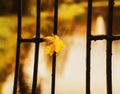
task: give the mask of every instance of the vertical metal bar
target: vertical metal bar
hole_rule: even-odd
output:
[[[112,30],[113,16],[113,15],[114,1],[115,0],[109,0],[109,6],[108,19],[107,35],[108,36],[107,43],[107,63],[106,68],[107,66],[106,70],[107,74],[107,94],[112,94]]]
[[[17,42],[16,55],[16,59],[15,72],[14,81],[13,94],[16,94],[17,92],[17,83],[18,77],[19,65],[20,51],[20,44],[21,40],[20,42],[21,38],[21,26],[22,20],[21,22],[22,14],[22,1],[20,0],[18,0],[18,4],[17,2],[18,6],[18,29],[17,38]]]
[[[51,94],[55,94],[55,80],[56,68],[56,53],[54,52],[53,57],[52,61],[53,59],[52,64],[52,81]]]
[[[35,55],[34,66],[33,79],[32,90],[32,94],[36,94],[37,78],[38,69],[38,65],[39,51],[39,44],[40,30],[40,0],[37,0],[36,4],[37,6],[37,12],[36,25],[36,33],[35,46]]]
[[[51,90],[51,94],[55,94],[55,81],[56,67],[56,53],[54,52],[53,57],[52,61],[53,59],[52,64],[52,83]],[[54,32],[52,32],[56,35],[57,35],[58,23],[58,0],[54,0]]]
[[[54,32],[53,33],[57,35],[58,23],[58,0],[54,0]]]
[[[90,94],[90,57],[91,43],[91,27],[92,13],[92,0],[88,0],[88,9],[87,22],[87,46],[86,50],[87,48],[86,55],[86,94]]]

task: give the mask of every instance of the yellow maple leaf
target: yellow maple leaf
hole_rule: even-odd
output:
[[[50,55],[54,55],[53,54],[55,51],[57,55],[59,54],[63,47],[65,47],[65,45],[61,39],[56,35],[51,35],[53,36],[48,36],[44,38],[47,43],[47,45],[45,49],[45,53]]]

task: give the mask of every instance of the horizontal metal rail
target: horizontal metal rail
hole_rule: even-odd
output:
[[[120,36],[113,36],[103,35],[99,35],[95,36],[91,35],[90,39],[93,40],[101,40],[105,39],[108,40],[106,39],[116,40],[120,40]]]
[[[44,42],[44,38],[36,38],[38,39],[34,38],[30,38],[32,39],[20,39],[20,42],[36,42],[36,41],[40,42]]]

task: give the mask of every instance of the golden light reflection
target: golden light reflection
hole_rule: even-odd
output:
[[[96,22],[96,33],[99,35],[107,33],[106,32],[105,28],[105,24],[104,20],[102,16],[98,16]]]

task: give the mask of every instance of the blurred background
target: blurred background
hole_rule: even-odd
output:
[[[62,53],[59,57],[58,62],[60,62],[60,64],[58,64],[58,74],[62,73],[63,74],[60,78],[59,75],[56,82],[56,94],[85,94],[85,73],[86,47],[86,39],[87,17],[87,8],[88,0],[59,0],[58,15],[58,34],[62,39],[65,42],[66,48],[64,48]],[[2,92],[6,90],[4,89],[3,91],[3,87],[8,80],[9,75],[13,75],[15,67],[16,46],[17,30],[17,4],[18,0],[0,0],[0,94],[8,94],[8,93],[4,93]],[[92,43],[91,47],[93,48],[91,51],[91,55],[92,60],[91,67],[92,67],[91,72],[91,84],[92,82],[91,88],[92,94],[106,94],[106,73],[105,75],[106,67],[105,69],[106,58],[105,53],[106,55],[106,40],[103,40],[99,41],[92,41]],[[93,0],[92,23],[92,32],[91,30],[92,35],[105,35],[106,33],[107,26],[108,8],[108,0]],[[36,0],[22,0],[22,38],[30,38],[35,37],[36,27]],[[40,26],[41,32],[41,37],[45,37],[52,34],[53,30],[54,10],[54,0],[41,0],[41,10],[40,14],[41,14]],[[112,68],[113,70],[113,94],[120,94],[120,89],[119,91],[120,83],[120,76],[118,76],[120,72],[120,58],[120,46],[120,41],[114,41],[113,44],[113,61],[114,63]],[[115,0],[114,14],[113,19],[113,35],[116,36],[120,35],[120,28],[119,24],[120,20],[120,2],[119,0]],[[23,60],[27,58],[26,56],[30,50],[29,45],[31,45],[32,44],[25,45],[27,44],[23,44],[21,47],[21,59],[24,59]],[[46,85],[47,86],[43,85],[42,87],[41,85],[43,92],[39,94],[51,94],[49,93],[44,91],[49,91],[50,87]],[[42,58],[46,57],[50,59],[51,57],[48,56],[43,53],[43,54]],[[43,84],[46,83],[48,84],[51,81],[46,82],[45,83],[43,79]],[[51,66],[52,65],[47,64],[47,68],[48,70],[50,65]],[[64,85],[69,88],[64,89]],[[99,55],[97,54],[101,55],[99,57],[95,57]],[[22,62],[21,65],[25,65]],[[50,74],[48,78],[52,77],[50,76]],[[23,93],[26,94],[30,94],[28,93]],[[9,89],[6,91],[8,92]],[[44,43],[43,46],[44,48]],[[97,61],[99,60],[100,62]]]

